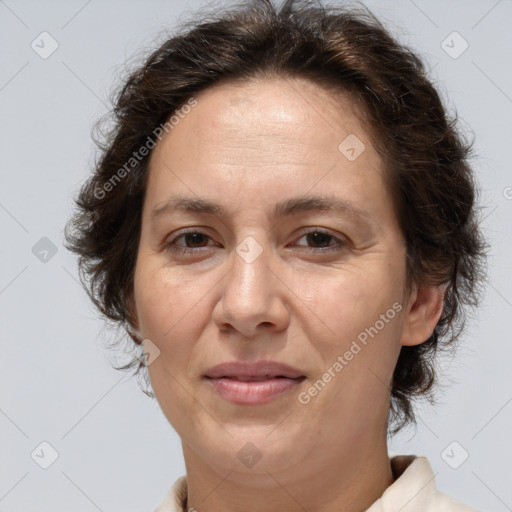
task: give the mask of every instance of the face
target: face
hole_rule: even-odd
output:
[[[159,349],[159,354],[148,367],[152,388],[163,412],[183,441],[185,454],[222,473],[262,474],[266,471],[291,473],[304,462],[320,468],[343,451],[347,460],[359,458],[385,437],[391,377],[404,339],[407,299],[404,295],[405,244],[385,181],[384,168],[349,97],[333,94],[306,80],[271,79],[216,85],[195,97],[197,103],[158,143],[151,155],[134,283],[135,324],[141,336]],[[262,360],[284,363],[295,369],[301,377],[255,383],[205,377],[215,365],[227,362],[255,363]],[[247,453],[262,457],[252,468],[244,457]]]

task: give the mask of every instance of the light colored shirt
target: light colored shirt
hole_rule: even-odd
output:
[[[426,457],[420,457],[413,455],[401,455],[390,458],[394,481],[384,492],[381,497],[368,508],[365,512],[480,512],[455,500],[448,495],[436,489],[434,474]],[[165,498],[153,512],[186,512],[187,488],[187,481],[186,476],[182,476],[172,485]]]

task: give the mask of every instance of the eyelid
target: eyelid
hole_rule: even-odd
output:
[[[325,235],[333,239],[335,243],[326,247],[321,248],[315,247],[309,247],[305,246],[309,252],[324,253],[331,251],[339,250],[344,247],[348,244],[348,240],[346,237],[333,234],[331,231],[325,228],[317,227],[307,228],[307,231],[302,232],[300,236],[295,240],[299,240],[305,236],[312,233],[320,233]]]
[[[161,249],[164,250],[169,249],[176,241],[178,239],[188,234],[200,234],[205,236],[212,240],[212,238],[205,230],[205,228],[199,227],[197,228],[189,228],[174,235],[170,238],[168,237],[163,240],[161,245]],[[196,248],[190,248],[183,246],[178,245],[177,247],[183,248],[183,252],[197,251],[199,249],[205,249],[204,247]]]

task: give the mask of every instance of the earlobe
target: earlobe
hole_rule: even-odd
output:
[[[436,286],[430,285],[415,290],[411,295],[410,308],[405,319],[401,340],[401,344],[409,346],[421,344],[431,336],[442,314],[444,302],[445,287],[441,285]]]

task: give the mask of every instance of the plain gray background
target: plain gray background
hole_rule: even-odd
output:
[[[92,125],[107,108],[109,94],[130,55],[151,50],[162,40],[162,33],[204,3],[196,1],[0,1],[0,160],[1,176],[0,199],[0,298],[2,351],[0,381],[0,512],[67,510],[81,511],[152,511],[184,468],[179,439],[155,403],[140,391],[136,379],[112,369],[103,342],[112,339],[78,282],[75,258],[63,246],[63,227],[71,212],[73,196],[88,173],[96,150],[90,138]],[[406,0],[374,1],[365,2],[402,41],[421,53],[446,100],[456,106],[462,125],[475,132],[478,157],[474,163],[480,183],[485,232],[492,247],[489,260],[490,270],[484,303],[470,324],[458,355],[441,363],[445,383],[437,408],[419,405],[418,431],[408,429],[391,441],[389,453],[427,455],[436,476],[438,488],[480,510],[501,512],[512,509],[512,403],[511,368],[512,286],[509,262],[512,256],[512,177],[509,166],[512,159],[512,30],[512,4],[511,0],[447,1]],[[45,59],[30,46],[45,37],[45,52],[55,39],[59,47]],[[46,470],[40,466],[51,462],[53,449],[59,456]]]

